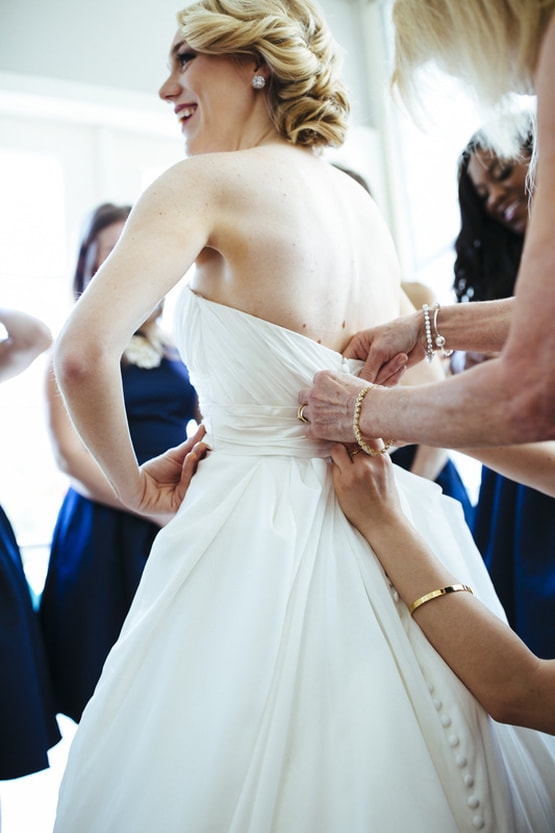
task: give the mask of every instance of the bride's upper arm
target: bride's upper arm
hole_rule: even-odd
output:
[[[155,181],[141,196],[134,207],[116,246],[102,266],[75,308],[70,319],[70,326],[76,329],[82,339],[88,332],[92,337],[102,325],[104,346],[122,351],[130,338],[170,289],[177,284],[208,242],[214,221],[213,178],[207,175],[205,165],[198,165],[196,158],[176,164]]]

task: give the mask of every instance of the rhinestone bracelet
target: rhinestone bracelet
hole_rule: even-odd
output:
[[[366,395],[371,389],[385,387],[381,385],[371,384],[361,390],[357,397],[355,405],[353,423],[353,428],[356,440],[361,449],[368,455],[373,456],[383,455],[392,445],[394,440],[390,440],[384,441],[384,447],[379,450],[374,449],[366,443],[360,430],[359,423],[361,409],[363,400]]]

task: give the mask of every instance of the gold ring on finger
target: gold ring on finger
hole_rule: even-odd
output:
[[[310,421],[303,415],[304,408],[307,406],[306,403],[300,406],[298,410],[297,416],[300,422],[305,424],[309,424]]]

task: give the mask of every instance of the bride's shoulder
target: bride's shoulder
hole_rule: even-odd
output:
[[[250,150],[200,154],[186,158],[173,165],[164,175],[167,181],[186,187],[202,187],[207,195],[215,190],[221,195],[229,189],[235,191],[241,188],[251,179],[256,179],[260,170],[260,159]]]

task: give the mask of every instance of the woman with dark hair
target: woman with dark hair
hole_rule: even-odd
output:
[[[131,511],[118,500],[109,483],[73,429],[50,366],[47,382],[48,419],[52,444],[58,466],[70,478],[70,485],[59,513],[53,537],[49,567],[40,607],[40,616],[53,682],[57,710],[78,721],[85,705],[92,694],[108,652],[116,640],[134,595],[156,534],[168,519]],[[185,441],[188,420],[200,421],[196,394],[190,382],[187,369],[161,332],[158,321],[163,309],[160,303],[132,337],[124,353],[121,364],[125,403],[134,450],[140,463]],[[98,269],[107,258],[120,236],[131,208],[105,203],[94,210],[88,219],[83,233],[73,284],[76,299],[84,292]]]
[[[72,284],[75,301],[79,298],[100,266],[108,256],[116,243],[131,211],[131,205],[116,205],[112,203],[103,203],[91,212],[84,221],[79,247],[79,251]]]
[[[521,158],[509,161],[500,158],[487,148],[485,138],[478,133],[470,140],[459,160],[458,189],[461,220],[461,228],[455,243],[456,256],[454,288],[458,301],[478,301],[495,300],[512,296],[524,244],[524,234],[528,218],[528,197],[526,183],[533,145],[533,137],[530,133],[521,147]]]
[[[555,499],[500,475],[484,466],[473,528],[475,540],[483,556],[511,626],[536,655],[545,658],[555,658]],[[455,245],[457,254],[454,287],[459,301],[487,301],[513,296],[528,218],[529,196],[526,187],[532,144],[532,135],[523,144],[520,158],[513,160],[502,159],[489,150],[482,136],[478,134],[471,140],[461,156],[459,167],[459,193],[461,217],[461,229]],[[470,367],[492,357],[488,354],[465,353],[464,368]]]

